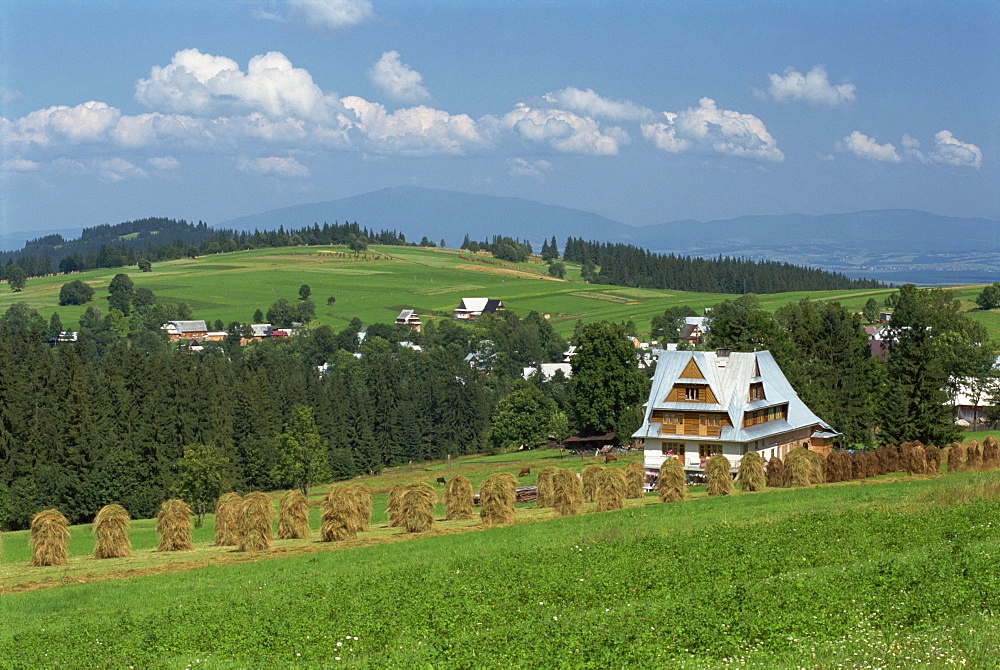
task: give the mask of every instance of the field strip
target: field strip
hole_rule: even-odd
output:
[[[537,274],[521,270],[486,265],[464,264],[457,264],[454,269],[476,272],[481,272],[504,275],[556,281],[561,281],[554,277]]]
[[[411,290],[410,293],[423,296],[431,296],[461,292],[471,292],[485,290],[484,286],[472,284],[460,284],[437,288],[431,288]]]
[[[641,304],[641,302],[632,299],[606,293],[586,292],[572,292],[567,294],[572,296],[600,300],[620,304]]]

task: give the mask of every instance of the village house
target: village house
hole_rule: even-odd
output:
[[[196,340],[201,341],[208,338],[209,331],[205,320],[178,320],[168,322],[161,327],[167,334],[169,341],[174,342],[181,340]]]
[[[768,351],[740,353],[723,350],[716,352],[660,350],[642,427],[631,436],[643,440],[648,487],[654,480],[664,460],[672,456],[680,458],[688,475],[703,474],[705,461],[713,454],[725,454],[735,471],[742,456],[749,451],[757,451],[766,460],[773,456],[783,458],[793,447],[803,447],[822,453],[828,453],[840,434],[814,414],[799,398]]]
[[[463,298],[458,307],[453,311],[454,319],[470,321],[483,314],[504,310],[505,309],[501,300],[485,298]]]
[[[420,332],[422,326],[422,322],[413,309],[405,309],[400,312],[395,321],[395,325],[404,325],[410,327],[416,332]]]

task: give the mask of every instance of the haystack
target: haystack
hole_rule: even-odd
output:
[[[797,487],[807,487],[823,482],[823,475],[818,454],[801,447],[797,447],[788,452],[785,459],[784,478],[784,486]]]
[[[784,486],[784,464],[781,458],[775,455],[768,460],[766,469],[767,487],[779,487]]]
[[[392,486],[388,498],[386,511],[388,522],[388,527],[403,527],[403,520],[400,511],[401,501],[405,486],[398,484]]]
[[[306,497],[300,490],[294,489],[286,492],[279,501],[278,539],[308,539],[310,534],[308,504]]]
[[[969,441],[969,444],[966,449],[966,469],[973,470],[978,470],[982,468],[983,464],[983,457],[981,443],[975,438]]]
[[[242,499],[240,495],[234,492],[224,494],[218,499],[215,509],[215,539],[213,545],[218,546],[231,546],[237,543],[236,529],[235,522],[239,505]]]
[[[469,480],[465,476],[458,475],[451,478],[446,485],[445,492],[445,520],[462,520],[474,518],[473,488]],[[542,479],[542,474],[539,474],[539,483]],[[541,484],[538,489],[541,490]]]
[[[348,500],[350,512],[350,518],[356,532],[366,532],[370,530],[370,526],[372,511],[372,499],[371,494],[367,487],[359,483],[347,487]]]
[[[845,452],[848,456],[851,467],[851,474],[853,479],[867,479],[869,476],[866,457],[865,459],[865,452],[861,451],[854,451],[853,453]]]
[[[737,480],[742,491],[758,491],[763,490],[766,486],[766,476],[764,470],[763,460],[758,451],[749,451],[741,457],[739,466]]]
[[[625,469],[625,474],[627,482],[627,490],[626,497],[629,499],[638,499],[642,498],[644,494],[645,474],[645,469],[643,463],[638,460],[629,464]]]
[[[681,461],[675,457],[667,457],[661,465],[657,480],[658,497],[660,502],[678,502],[687,499],[686,478]]]
[[[480,492],[480,515],[483,525],[505,525],[513,522],[516,517],[514,506],[516,499],[516,480],[507,473],[497,473],[487,477],[483,482]]]
[[[192,526],[191,522],[192,510],[182,499],[171,499],[161,504],[157,517],[156,531],[159,537],[159,544],[156,551],[184,551],[193,549],[191,536]]]
[[[620,468],[607,468],[598,473],[596,484],[595,496],[598,512],[610,511],[623,509],[628,487],[628,482],[625,472]]]
[[[707,482],[707,494],[710,496],[718,496],[729,495],[733,493],[733,480],[731,474],[731,465],[727,457],[721,454],[714,454],[708,458],[704,471]]]
[[[554,492],[554,477],[559,468],[552,466],[548,466],[539,471],[537,479],[537,505],[539,508],[552,507],[554,504],[553,498]]]
[[[70,535],[68,521],[57,509],[50,509],[35,514],[32,518],[30,525],[30,542],[32,550],[32,559],[30,565],[35,567],[48,566],[60,566],[68,564],[68,540]]]
[[[561,469],[553,475],[553,506],[558,516],[569,516],[581,514],[583,506],[582,484],[576,473],[566,469]]]
[[[583,498],[585,502],[595,502],[597,475],[606,468],[596,464],[585,467],[582,472],[582,476]]]
[[[936,445],[926,445],[924,449],[926,464],[925,472],[928,474],[940,475],[941,461],[941,451]]]
[[[98,559],[119,558],[131,556],[131,545],[128,533],[131,519],[126,509],[120,505],[110,504],[101,508],[95,517],[93,527],[93,532],[96,538],[94,557]]]
[[[273,537],[272,525],[273,511],[271,500],[265,493],[257,491],[247,494],[242,500],[237,510],[236,530],[237,538],[236,552],[256,551],[265,551],[270,548]]]
[[[409,533],[423,532],[432,528],[434,524],[434,505],[436,501],[437,495],[433,487],[424,483],[407,485],[400,502],[400,512],[405,530]]]
[[[993,435],[989,435],[984,440],[982,445],[983,453],[983,465],[984,469],[995,469],[1000,466],[1000,446],[997,439]]]
[[[340,485],[333,485],[323,499],[321,509],[321,521],[320,534],[322,542],[331,542],[340,541],[356,537],[355,525],[350,518],[352,511],[351,494],[347,491],[347,487]]]
[[[964,447],[959,442],[953,442],[948,449],[947,459],[948,473],[960,472],[964,469],[965,453]]]

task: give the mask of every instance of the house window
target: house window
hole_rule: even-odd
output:
[[[722,453],[722,446],[717,444],[699,444],[699,458],[706,459],[713,455]]]
[[[685,453],[685,447],[684,443],[666,442],[661,445],[661,453],[665,456],[675,456],[683,460]]]
[[[701,389],[697,387],[687,387],[684,389],[685,393],[685,400],[694,401],[700,401]]]
[[[765,398],[764,390],[762,382],[755,382],[750,384],[748,402],[752,402],[758,400],[764,400]]]
[[[668,412],[664,414],[663,423],[670,425],[681,425],[683,422],[682,416],[680,413]]]

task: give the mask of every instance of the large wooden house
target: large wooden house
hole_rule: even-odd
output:
[[[702,474],[705,462],[712,454],[724,454],[736,468],[742,456],[753,449],[766,460],[773,456],[783,458],[792,447],[804,447],[823,453],[828,452],[840,434],[814,414],[799,398],[768,351],[744,353],[660,350],[642,427],[632,436],[643,440],[647,478],[654,477],[665,459],[674,456],[682,460],[685,471],[691,474]]]

